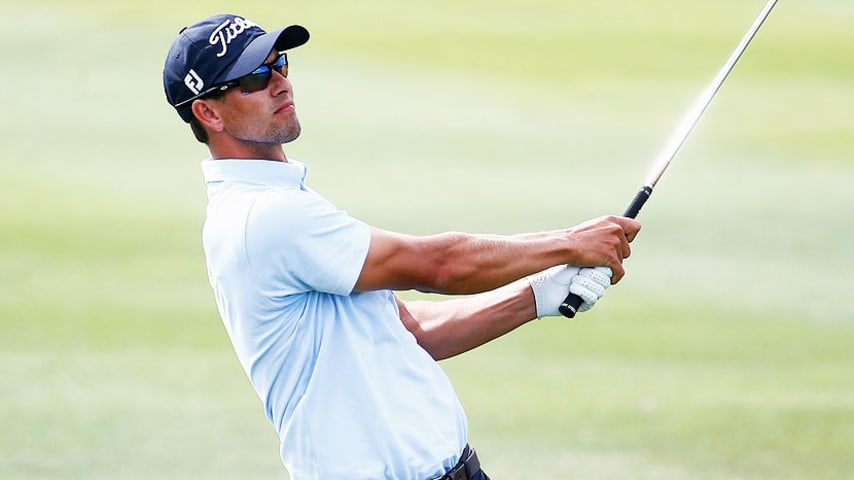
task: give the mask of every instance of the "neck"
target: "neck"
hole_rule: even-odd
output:
[[[288,162],[283,146],[279,144],[252,143],[246,142],[222,144],[211,139],[209,146],[210,153],[213,160],[224,159],[249,159]]]

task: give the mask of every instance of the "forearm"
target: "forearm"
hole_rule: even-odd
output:
[[[470,294],[488,291],[555,265],[566,264],[582,267],[605,266],[614,271],[613,284],[623,276],[622,259],[630,255],[629,243],[640,226],[634,220],[616,217],[602,217],[569,229],[505,236],[450,233],[419,237],[372,228],[370,247],[361,272],[355,286],[356,292],[383,289],[405,290],[414,289],[429,292],[451,294]]]
[[[502,286],[549,267],[563,262],[571,256],[572,245],[560,232],[546,232],[507,236],[448,233],[425,239],[427,246],[422,259],[432,267],[427,283],[416,286],[419,290],[451,294],[467,294],[485,292]]]
[[[532,291],[527,280],[521,280],[494,290],[469,297],[443,301],[416,301],[404,302],[398,299],[401,319],[408,330],[414,334],[419,344],[437,360],[448,358],[475,348],[503,335],[536,318],[536,308]]]

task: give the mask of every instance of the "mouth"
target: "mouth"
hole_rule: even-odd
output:
[[[295,109],[294,103],[292,101],[288,101],[283,104],[274,111],[274,115],[277,115],[283,113],[293,112]]]

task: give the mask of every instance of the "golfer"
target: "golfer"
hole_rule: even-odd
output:
[[[243,16],[215,15],[182,30],[168,52],[163,74],[166,97],[198,139],[209,147],[210,158],[202,162],[209,200],[202,236],[209,278],[223,323],[239,359],[280,437],[282,461],[294,480],[416,480],[455,479],[488,480],[473,449],[468,446],[466,417],[452,386],[437,361],[473,349],[536,318],[555,315],[569,290],[585,299],[581,311],[588,309],[624,274],[622,263],[640,226],[635,220],[608,216],[561,230],[508,236],[447,233],[416,237],[372,227],[338,209],[308,186],[306,165],[286,156],[283,145],[300,136],[287,51],[308,42],[309,32],[296,24],[267,33]],[[408,289],[445,294],[468,294],[448,301],[403,301],[393,292]]]

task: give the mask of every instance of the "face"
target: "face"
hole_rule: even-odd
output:
[[[224,131],[234,138],[243,142],[267,145],[279,145],[293,141],[299,136],[301,129],[295,110],[291,83],[285,76],[274,70],[266,88],[246,93],[238,86],[230,87],[220,101],[225,107],[220,110]],[[265,61],[265,65],[273,64],[279,58],[279,53],[273,50]]]

